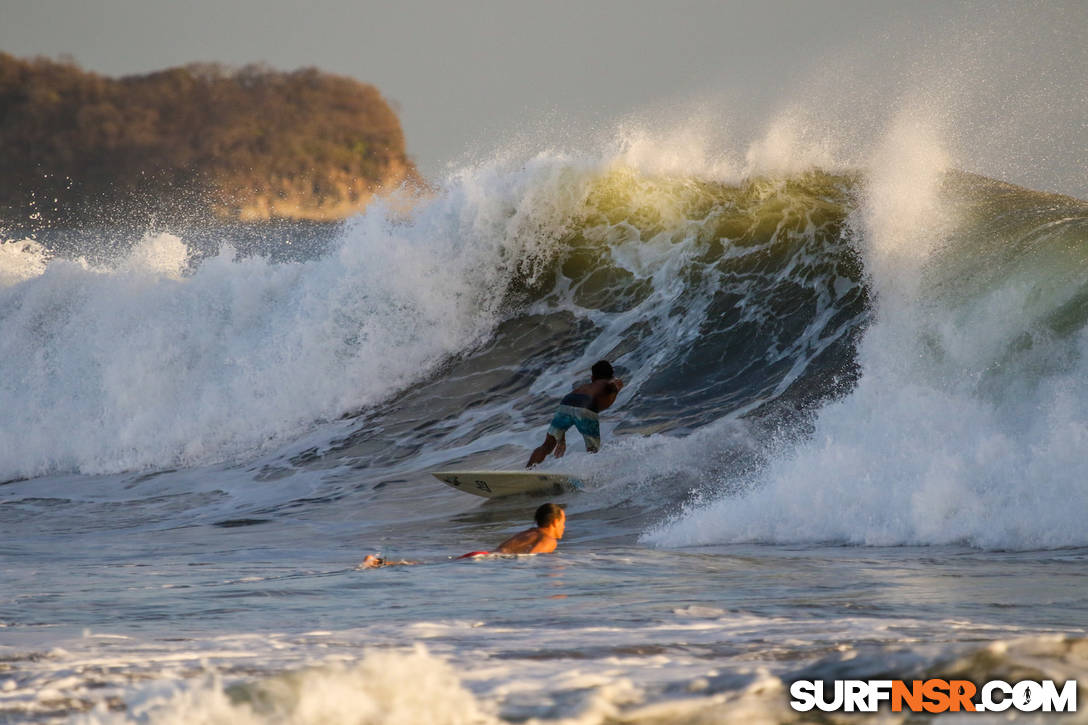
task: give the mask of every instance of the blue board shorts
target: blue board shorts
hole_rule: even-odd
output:
[[[547,433],[559,442],[565,442],[565,432],[573,425],[581,433],[585,441],[587,451],[596,452],[600,447],[600,434],[599,421],[597,412],[589,408],[590,400],[588,396],[576,394],[570,394],[563,399],[552,420]]]

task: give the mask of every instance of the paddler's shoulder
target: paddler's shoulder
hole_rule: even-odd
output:
[[[496,550],[497,553],[508,554],[522,554],[533,553],[544,538],[551,538],[538,528],[535,527],[516,534],[503,542]],[[550,550],[554,550],[554,546]]]

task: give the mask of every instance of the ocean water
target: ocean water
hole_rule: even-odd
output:
[[[1018,187],[958,170],[924,125],[892,124],[863,165],[839,163],[821,150],[800,154],[774,133],[737,164],[633,134],[592,152],[543,150],[466,165],[426,198],[374,206],[340,226],[289,230],[60,230],[0,247],[0,722],[159,723],[680,723],[813,721],[788,709],[788,684],[796,679],[957,676],[971,680],[1066,679],[1088,677],[1088,201]],[[579,474],[588,490],[556,499],[567,505],[568,533],[554,555],[456,561],[525,527],[542,498],[480,499],[450,489],[428,476],[436,468],[519,468],[542,437],[555,403],[602,357],[613,361],[628,385],[603,419],[605,449],[591,457],[574,438],[567,456],[544,467]],[[420,565],[358,570],[368,552]]]

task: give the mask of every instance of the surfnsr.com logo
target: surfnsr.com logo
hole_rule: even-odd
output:
[[[923,680],[837,680],[830,682],[819,680],[797,680],[790,685],[791,707],[796,711],[807,712],[815,708],[825,712],[876,712],[883,703],[888,703],[892,712],[910,711],[915,713],[970,712],[1002,712],[1012,708],[1021,712],[1077,712],[1077,680],[1068,680],[1059,688],[1053,680],[1009,682],[998,680],[986,682],[980,687],[968,680],[927,679]]]

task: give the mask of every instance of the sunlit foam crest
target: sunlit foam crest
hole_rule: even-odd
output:
[[[132,273],[147,273],[175,279],[180,278],[189,265],[189,249],[181,238],[171,233],[146,234],[128,254],[119,266],[120,270]]]
[[[912,111],[895,118],[885,137],[875,149],[869,162],[866,182],[867,196],[863,216],[868,244],[865,251],[878,288],[883,282],[893,286],[903,274],[917,274],[916,265],[927,259],[944,239],[952,222],[940,200],[940,190],[943,174],[949,167],[949,156],[944,147],[939,128],[933,119],[921,116]]]
[[[607,166],[632,169],[642,175],[663,177],[700,178],[734,184],[742,178],[738,164],[732,156],[724,128],[716,127],[712,119],[704,118],[690,119],[680,126],[669,128],[663,132],[632,121],[622,124],[615,133],[611,142],[605,145],[602,157]]]
[[[649,177],[695,178],[735,185],[755,176],[786,177],[817,169],[830,172],[847,170],[848,166],[840,161],[836,140],[823,127],[810,124],[807,117],[798,110],[775,116],[760,134],[748,141],[730,136],[728,122],[711,116],[708,112],[662,130],[630,120],[617,128],[611,142],[604,145],[602,159],[607,167],[629,168]]]
[[[188,269],[190,250],[183,240],[176,235],[168,233],[147,233],[124,256],[107,264],[93,264],[82,258],[77,258],[74,263],[86,270],[106,274],[118,273],[143,274],[178,279]],[[5,242],[0,245],[0,288],[43,275],[55,256],[41,242],[29,239],[16,242]],[[74,260],[56,260],[62,264],[71,264]]]
[[[745,176],[787,176],[817,169],[832,171],[840,167],[835,155],[832,141],[829,136],[817,135],[801,118],[788,114],[773,119],[763,136],[753,141],[745,153]]]
[[[0,287],[6,287],[40,275],[44,272],[51,256],[46,248],[37,241],[29,239],[0,242]]]

